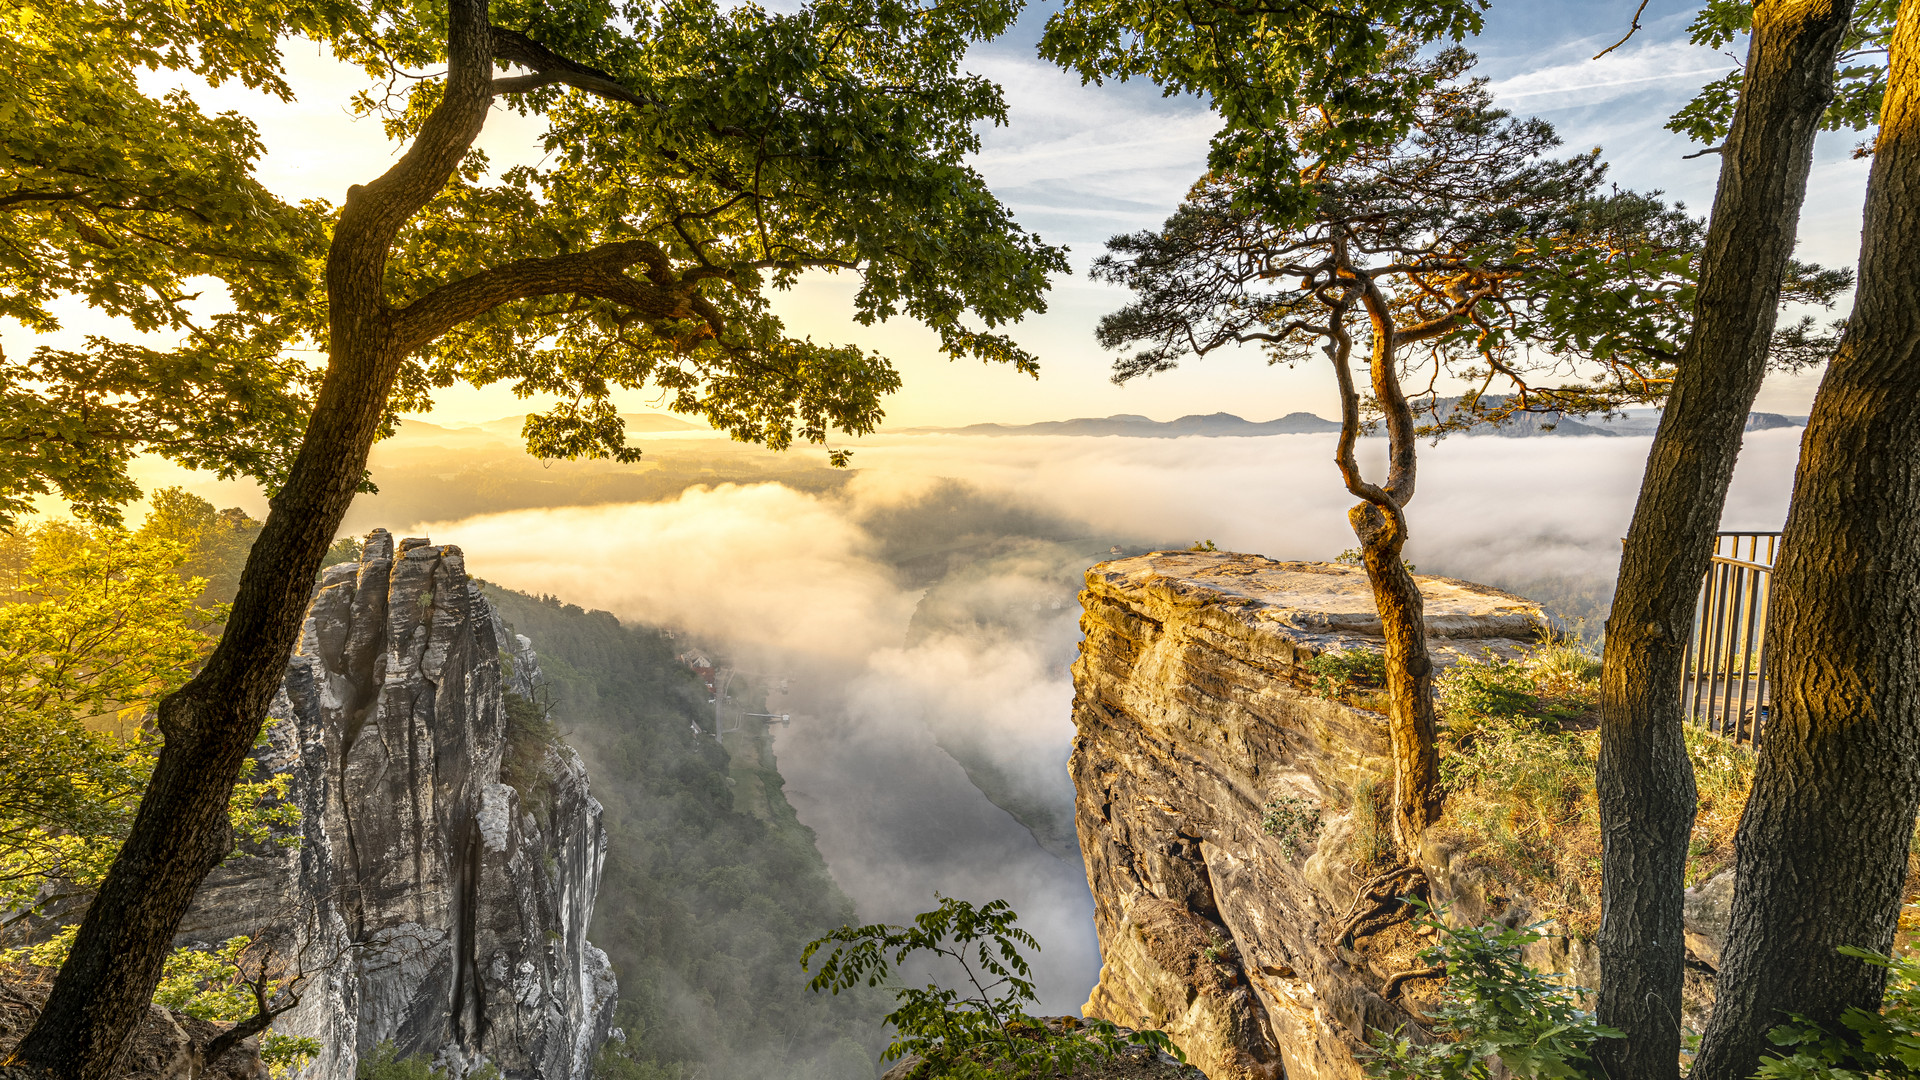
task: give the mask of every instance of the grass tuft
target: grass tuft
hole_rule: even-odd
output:
[[[1489,657],[1457,663],[1439,679],[1444,722],[1441,774],[1450,794],[1441,837],[1487,873],[1489,900],[1498,903],[1523,896],[1540,917],[1559,920],[1576,937],[1597,931],[1600,895],[1600,841],[1595,782],[1599,661],[1573,644],[1543,646],[1514,661]],[[1691,725],[1685,734],[1699,789],[1700,807],[1687,872],[1689,886],[1731,866],[1734,834],[1752,781],[1752,751]]]

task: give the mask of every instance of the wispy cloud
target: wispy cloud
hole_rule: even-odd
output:
[[[1581,56],[1498,79],[1488,85],[1498,101],[1536,110],[1565,106],[1592,107],[1668,86],[1683,88],[1720,75],[1733,65],[1725,56],[1682,40],[1656,40],[1631,45],[1597,60]]]

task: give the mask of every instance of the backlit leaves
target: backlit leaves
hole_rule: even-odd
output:
[[[1148,78],[1168,92],[1202,95],[1226,123],[1212,144],[1210,167],[1241,176],[1269,213],[1299,212],[1307,206],[1299,179],[1317,167],[1337,164],[1364,146],[1395,142],[1410,128],[1420,95],[1432,87],[1422,71],[1387,72],[1390,54],[1439,42],[1459,42],[1481,30],[1485,0],[1197,0],[1070,0],[1049,22],[1041,46],[1042,55],[1079,73],[1084,80]],[[1305,129],[1295,121],[1312,114],[1325,123]]]
[[[1855,5],[1853,16],[1841,45],[1834,81],[1834,96],[1822,118],[1822,129],[1863,131],[1876,126],[1885,88],[1887,52],[1894,26],[1898,0],[1862,0]],[[1726,138],[1744,78],[1739,67],[1708,84],[1668,121],[1667,128],[1702,143],[1718,143]],[[1708,0],[1689,27],[1689,40],[1695,44],[1720,50],[1751,32],[1753,10],[1751,0]]]

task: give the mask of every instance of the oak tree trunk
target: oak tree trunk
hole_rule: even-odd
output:
[[[1594,1054],[1609,1080],[1673,1080],[1678,1074],[1684,953],[1682,907],[1684,869],[1697,793],[1682,734],[1679,690],[1689,624],[1754,396],[1761,382],[1785,269],[1794,247],[1816,129],[1831,95],[1835,55],[1852,9],[1851,0],[1762,0],[1756,6],[1743,90],[1726,144],[1716,198],[1702,256],[1692,331],[1651,449],[1638,502],[1626,540],[1607,636],[1602,688],[1598,794],[1603,844],[1598,1017],[1627,1036],[1599,1041]]]
[[[450,6],[448,89],[407,154],[380,179],[351,189],[328,252],[329,366],[300,450],[249,555],[223,636],[200,674],[157,706],[164,743],[130,833],[82,923],[38,1020],[7,1062],[17,1074],[75,1080],[106,1080],[132,1031],[145,1015],[177,926],[202,879],[232,848],[226,805],[297,640],[318,569],[361,480],[389,389],[406,355],[395,339],[381,285],[390,245],[399,228],[441,188],[479,132],[492,96],[489,33],[484,0],[455,0]]]
[[[1868,192],[1855,307],[1838,353],[1826,373],[1809,420],[1774,582],[1769,619],[1771,701],[1752,792],[1741,822],[1731,923],[1713,1014],[1694,1075],[1705,1080],[1746,1080],[1768,1048],[1766,1033],[1793,1011],[1839,1032],[1838,1018],[1849,1008],[1878,1009],[1885,970],[1836,953],[1843,944],[1887,953],[1895,935],[1920,793],[1920,465],[1920,0],[1905,0],[1900,6]]]

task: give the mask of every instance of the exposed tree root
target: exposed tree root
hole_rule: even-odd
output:
[[[1388,871],[1361,885],[1349,907],[1348,913],[1333,940],[1336,945],[1350,945],[1355,938],[1368,935],[1412,917],[1412,908],[1402,897],[1413,896],[1426,900],[1430,887],[1427,876],[1419,866],[1408,865]],[[1407,887],[1402,888],[1398,885],[1404,878]]]
[[[1447,968],[1444,963],[1425,968],[1411,969],[1394,975],[1387,979],[1380,993],[1382,998],[1391,999],[1400,989],[1404,983],[1415,979],[1435,977],[1445,977]]]

